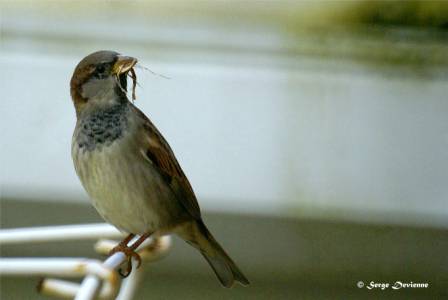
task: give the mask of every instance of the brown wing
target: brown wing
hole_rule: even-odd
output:
[[[152,123],[138,108],[134,107],[135,110],[144,121],[143,125],[144,135],[146,137],[145,146],[145,155],[153,164],[158,169],[160,173],[177,197],[178,200],[185,209],[196,219],[201,219],[200,209],[194,192],[187,178],[181,168],[174,154],[166,140]]]

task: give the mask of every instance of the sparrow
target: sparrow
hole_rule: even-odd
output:
[[[71,152],[76,172],[93,205],[104,220],[129,235],[111,252],[122,251],[128,256],[128,267],[132,256],[139,260],[138,254],[133,250],[149,236],[156,237],[168,234],[175,234],[200,251],[211,267],[224,287],[231,287],[236,281],[245,286],[249,284],[248,280],[211,234],[202,220],[201,213],[194,191],[168,143],[151,121],[127,98],[127,77],[132,77],[135,91],[136,78],[134,68],[138,62],[136,58],[122,55],[116,52],[103,50],[91,54],[82,59],[76,67],[70,82],[70,91],[77,119],[72,140]],[[139,236],[137,242],[131,247],[126,244],[135,236]]]

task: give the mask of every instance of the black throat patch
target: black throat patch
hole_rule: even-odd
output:
[[[91,151],[99,147],[111,145],[113,142],[118,139],[123,135],[123,131],[127,128],[127,113],[128,107],[127,105],[119,104],[103,110],[99,110],[84,117],[79,121],[76,139],[78,146],[86,151]]]

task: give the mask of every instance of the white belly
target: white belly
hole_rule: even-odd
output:
[[[144,159],[137,146],[131,140],[128,135],[107,146],[103,146],[92,151],[81,149],[74,142],[72,146],[72,155],[77,173],[94,206],[102,217],[122,231],[135,234],[152,233],[168,225],[176,214],[177,204],[170,190],[149,162]]]

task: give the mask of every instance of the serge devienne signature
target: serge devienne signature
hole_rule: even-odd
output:
[[[395,290],[398,290],[404,288],[427,288],[429,287],[429,283],[421,283],[407,282],[395,281],[392,286],[390,283],[384,282],[378,282],[370,281],[366,286],[366,288],[370,290],[373,289],[379,289],[384,290],[389,288],[390,287]]]

